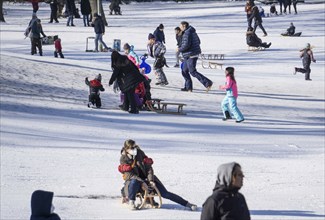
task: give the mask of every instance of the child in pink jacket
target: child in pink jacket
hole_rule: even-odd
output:
[[[222,111],[224,116],[223,120],[225,121],[232,118],[230,112],[235,118],[237,123],[244,121],[244,118],[237,106],[237,101],[238,93],[236,81],[234,75],[234,70],[236,70],[232,67],[227,67],[225,71],[226,77],[226,84],[223,86],[219,86],[219,89],[224,90],[226,91],[226,95],[221,104]]]

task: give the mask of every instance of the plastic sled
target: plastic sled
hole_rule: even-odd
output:
[[[149,74],[151,71],[151,66],[147,63],[145,61],[147,58],[147,56],[141,56],[141,58],[140,58],[142,61],[140,65],[140,69],[144,68],[145,71],[144,72],[145,74]]]

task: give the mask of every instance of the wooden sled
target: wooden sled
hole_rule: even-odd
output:
[[[248,46],[248,51],[252,51],[255,52],[259,51],[263,51],[266,49],[263,47],[258,47]]]
[[[162,100],[158,99],[154,100],[150,100],[152,101],[152,104],[147,105],[150,111],[157,112],[155,113],[168,114],[185,115],[187,114],[183,111],[183,106],[187,106],[185,105],[187,104],[181,103],[163,102]],[[168,106],[177,106],[177,111],[168,111],[170,110],[166,107]],[[157,104],[157,107],[155,107],[155,104]]]
[[[162,204],[162,198],[160,192],[156,186],[152,186],[148,185],[148,190],[141,190],[138,194],[137,192],[135,203],[137,209],[148,208],[160,208]]]
[[[220,67],[222,70],[223,68],[223,62],[222,64],[221,60],[224,60],[224,54],[202,54],[201,53],[200,58],[202,62],[202,67],[205,69],[217,69],[215,68]]]

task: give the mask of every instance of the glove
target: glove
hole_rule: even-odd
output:
[[[152,158],[150,158],[146,157],[146,159],[145,157],[143,161],[144,163],[144,164],[148,165],[152,165],[153,163],[153,162]]]
[[[150,181],[150,185],[153,187],[157,186],[156,185],[154,181]]]
[[[144,181],[141,186],[141,188],[145,191],[147,191],[149,187],[148,186]]]

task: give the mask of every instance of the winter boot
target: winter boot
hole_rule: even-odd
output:
[[[229,112],[229,111],[225,111],[225,114],[226,118],[223,118],[223,121],[225,121],[229,119],[233,119],[232,118]]]
[[[136,210],[135,201],[133,200],[129,200],[129,204],[127,205],[129,205],[129,209],[132,210]]]

